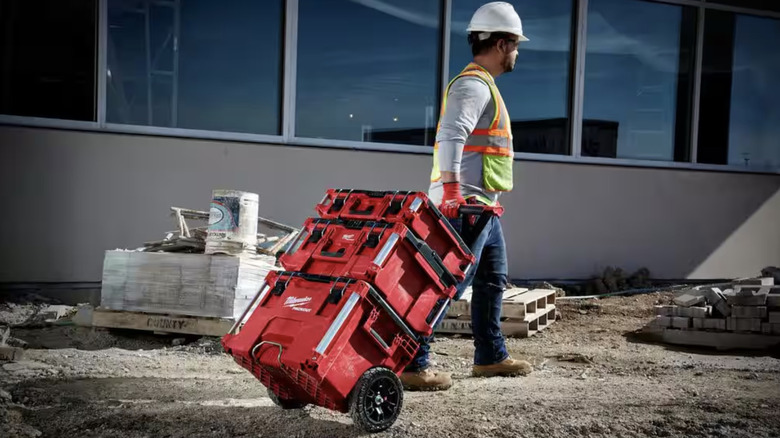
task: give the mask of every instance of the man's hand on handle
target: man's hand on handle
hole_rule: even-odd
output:
[[[443,195],[442,202],[439,209],[446,218],[453,219],[457,219],[460,214],[459,210],[461,205],[465,205],[466,201],[461,194],[459,182],[447,182],[443,184]]]

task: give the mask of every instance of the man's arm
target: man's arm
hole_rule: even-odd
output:
[[[474,77],[463,77],[455,81],[449,89],[445,110],[440,122],[441,125],[436,138],[439,147],[438,158],[443,183],[459,182],[459,177],[463,150],[466,140],[473,130],[491,99],[490,89],[484,81]]]

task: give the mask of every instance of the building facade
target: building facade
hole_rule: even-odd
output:
[[[448,81],[471,59],[464,29],[482,0],[3,0],[0,4],[0,149],[0,199],[6,208],[0,233],[0,282],[71,282],[100,280],[104,249],[134,248],[172,228],[169,206],[207,209],[212,189],[227,188],[260,193],[260,215],[291,224],[301,224],[328,187],[426,191],[441,94]],[[720,278],[755,275],[766,265],[780,265],[780,4],[773,0],[513,0],[530,41],[521,45],[516,70],[497,79],[511,116],[514,135],[516,188],[502,199],[511,278],[539,279],[588,278],[610,265],[630,270],[645,266],[658,278]]]

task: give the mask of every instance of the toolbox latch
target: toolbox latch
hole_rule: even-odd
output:
[[[349,279],[344,279],[338,278],[333,284],[330,290],[328,297],[327,302],[331,304],[336,304],[340,301],[343,296],[345,291],[348,286],[353,280]],[[337,286],[343,281],[343,286],[339,287]]]

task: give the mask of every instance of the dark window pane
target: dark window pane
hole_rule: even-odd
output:
[[[514,5],[523,22],[524,33],[530,41],[521,43],[515,70],[497,77],[497,83],[511,117],[515,151],[522,152],[556,154],[569,154],[568,111],[569,71],[573,4],[572,0],[536,0]],[[472,59],[471,49],[467,41],[467,26],[474,12],[486,2],[482,0],[454,0],[452,7],[452,28],[449,73],[454,78]]]
[[[432,145],[437,113],[440,27],[440,0],[398,0],[391,3],[365,0],[301,0],[299,4],[299,34],[298,39],[296,136],[303,137],[426,145]]]
[[[777,104],[780,100],[780,58],[776,44],[780,39],[780,20],[743,15],[719,11],[706,11],[705,31],[699,136],[698,161],[704,163],[742,165],[757,169],[775,170],[780,169],[780,108]]]
[[[116,123],[279,135],[280,122],[283,1],[232,0],[226,3],[206,0],[155,1],[141,0],[109,0],[108,100],[106,121]]]
[[[614,0],[591,0],[589,4],[586,58],[582,155],[589,156],[669,161],[687,161],[690,119],[691,67],[693,59],[695,12],[692,8],[640,1]]]
[[[780,1],[776,0],[706,0],[710,3],[717,3],[745,8],[749,8],[761,10],[780,12]]]
[[[0,5],[0,97],[0,113],[15,115],[88,121],[94,121],[96,112],[95,84],[96,38],[96,0],[1,0]]]

